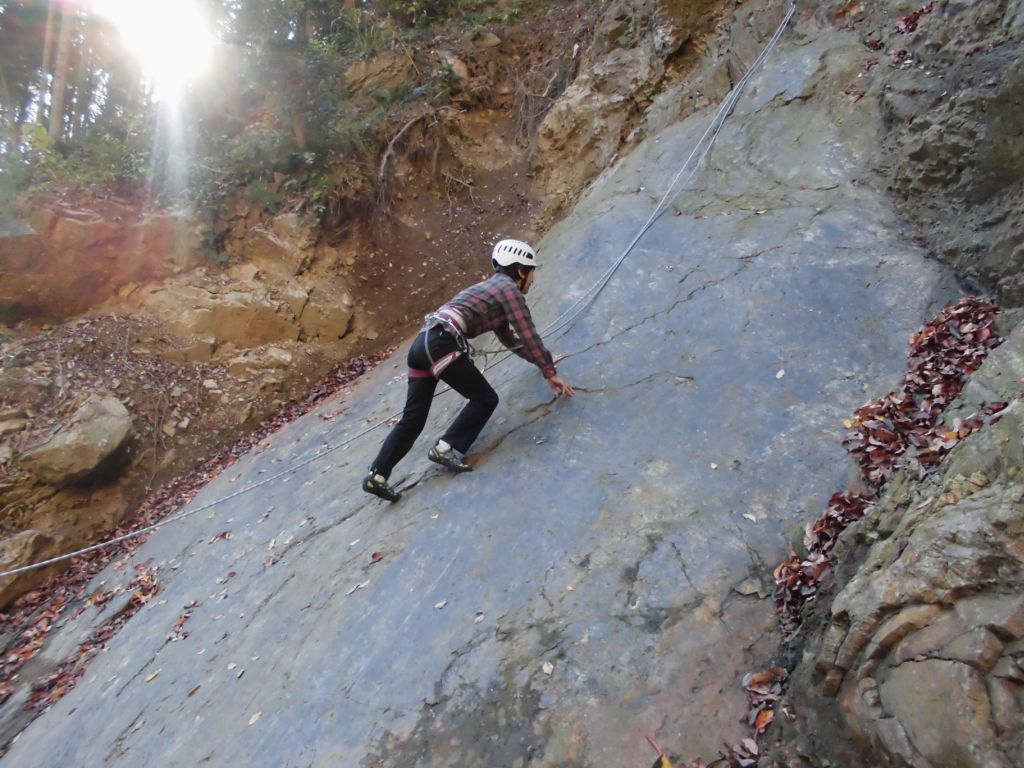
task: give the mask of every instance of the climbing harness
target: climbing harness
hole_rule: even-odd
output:
[[[473,350],[465,334],[466,323],[461,314],[453,308],[445,305],[436,312],[426,316],[422,332],[424,349],[430,365],[428,371],[410,367],[409,376],[413,378],[425,378],[432,377],[439,380],[444,370],[457,359],[464,354],[473,359]],[[428,336],[430,331],[439,327],[452,336],[456,343],[457,349],[450,352],[435,361],[430,353]]]
[[[553,334],[565,332],[573,323],[595,300],[642,237],[668,209],[668,201],[674,198],[693,177],[707,156],[747,83],[775,47],[795,13],[796,3],[790,6],[775,32],[758,57],[724,100],[691,153],[675,175],[654,211],[628,245],[601,277],[571,306],[539,333],[547,338]],[[0,579],[44,567],[105,548],[146,534],[164,526],[211,508],[289,475],[299,469],[351,444],[388,423],[401,414],[394,413],[337,444],[317,451],[308,457],[283,470],[225,496],[137,530],[69,553],[1,572]],[[440,324],[451,332],[445,323],[450,323],[459,328],[456,320],[447,315],[447,311],[455,312],[455,318],[462,319],[453,308],[445,306],[426,319],[439,318],[432,327]],[[470,348],[463,331],[453,335],[458,345],[460,336],[465,349],[460,346],[456,353],[470,354]],[[696,163],[680,187],[679,181],[705,141]],[[511,352],[499,358],[493,365],[497,365],[510,357]],[[435,398],[447,393],[451,388],[444,388],[434,394]]]

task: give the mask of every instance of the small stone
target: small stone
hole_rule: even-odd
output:
[[[760,595],[762,589],[760,584],[757,579],[749,578],[733,588],[734,590],[741,595],[745,596]]]
[[[822,695],[829,698],[835,698],[842,684],[845,674],[843,670],[837,667],[833,667],[826,675],[825,679],[822,685]]]
[[[502,41],[498,36],[491,32],[485,32],[476,37],[473,42],[477,47],[487,49],[496,47],[500,45]]]
[[[10,420],[0,421],[0,436],[20,431],[27,425],[27,421],[20,419],[12,419]]]

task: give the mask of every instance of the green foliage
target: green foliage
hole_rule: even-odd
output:
[[[361,156],[366,154],[370,146],[370,137],[373,133],[375,127],[379,127],[383,123],[386,113],[381,106],[364,115],[360,114],[350,109],[341,109],[327,125],[328,141],[333,151],[344,155]]]
[[[72,78],[77,90],[65,122],[65,139],[51,143],[43,129],[35,125],[45,4],[0,0],[0,8],[33,21],[17,29],[0,16],[0,121],[0,212],[15,192],[33,188],[108,191],[113,187],[147,189],[164,202],[173,192],[172,180],[189,179],[188,198],[214,222],[218,206],[242,187],[252,203],[271,213],[286,205],[323,215],[341,210],[354,201],[374,199],[379,151],[409,115],[408,106],[417,103],[444,103],[452,98],[454,85],[437,78],[354,94],[346,87],[345,72],[355,58],[368,58],[384,50],[407,50],[411,58],[426,25],[450,19],[463,27],[511,20],[529,0],[512,0],[500,6],[484,0],[382,0],[358,3],[361,9],[345,10],[339,0],[205,0],[221,38],[231,49],[207,83],[196,85],[184,110],[186,136],[174,138],[190,148],[188,175],[165,144],[172,137],[157,131],[156,109],[142,84],[137,64],[116,55],[113,28],[86,14],[80,15]],[[20,34],[29,28],[35,38]]]
[[[247,190],[250,200],[263,210],[271,213],[275,213],[280,205],[280,201],[277,194],[265,180],[261,179],[257,179],[250,183]]]
[[[419,27],[445,19],[460,5],[459,0],[384,0],[377,4],[386,12],[393,15],[403,24]]]
[[[0,2],[0,115],[10,116],[13,122],[21,122],[32,97],[32,90],[38,79],[38,67],[43,53],[43,40],[41,35],[33,34],[35,30],[45,27],[47,12],[45,3]]]
[[[6,151],[0,153],[0,190],[8,200],[18,193],[34,190],[66,190],[103,195],[121,187],[134,187],[153,180],[150,170],[150,149],[142,144],[141,135],[120,136],[110,131],[94,131],[76,143],[51,142],[43,125],[27,124],[16,130],[8,128],[1,143]]]
[[[343,10],[340,16],[331,23],[329,31],[324,37],[324,43],[339,53],[367,58],[392,46],[396,38],[394,29],[384,21],[369,12],[358,10]]]
[[[227,142],[229,149],[221,168],[242,182],[270,175],[277,171],[286,170],[290,164],[293,148],[286,133],[272,125],[259,123],[245,127],[242,131]]]

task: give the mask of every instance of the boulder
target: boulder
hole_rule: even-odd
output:
[[[351,329],[354,316],[354,300],[341,279],[331,280],[322,277],[314,286],[311,282],[308,286],[307,300],[303,307],[300,319],[302,338],[308,341],[316,339],[325,342],[337,341],[347,335]]]
[[[248,379],[270,370],[284,368],[291,366],[294,360],[293,354],[285,349],[277,347],[269,347],[261,350],[249,352],[238,356],[229,361],[227,365],[229,373],[233,376],[240,379]]]
[[[44,483],[59,487],[86,479],[111,460],[132,436],[132,419],[125,406],[111,394],[94,394],[89,397],[47,442],[25,452],[20,458],[20,465]]]
[[[487,31],[477,35],[473,39],[473,43],[479,48],[486,49],[495,48],[501,45],[502,41],[495,33]]]
[[[214,353],[216,352],[218,343],[216,336],[209,334],[191,336],[187,341],[183,349],[184,359],[189,362],[208,362],[213,359]]]
[[[251,263],[273,275],[289,277],[299,274],[308,264],[311,252],[303,250],[297,242],[281,236],[276,230],[256,227],[245,239],[241,245],[236,245],[236,250]]]
[[[468,67],[465,62],[453,53],[446,50],[438,50],[436,54],[442,65],[448,69],[456,80],[464,81],[469,79],[470,74]]]

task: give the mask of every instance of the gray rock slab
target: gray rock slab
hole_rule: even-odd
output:
[[[575,399],[553,403],[542,377],[518,359],[494,361],[487,373],[504,400],[473,451],[474,473],[451,478],[425,460],[426,449],[461,405],[451,394],[438,398],[423,438],[393,476],[407,490],[402,502],[388,506],[363,494],[357,485],[386,432],[377,426],[399,410],[404,398],[404,349],[345,394],[341,417],[337,398],[277,433],[203,490],[191,507],[203,510],[157,533],[135,557],[156,564],[161,591],[91,664],[79,686],[24,732],[1,762],[6,765],[511,766],[636,764],[650,732],[681,757],[709,757],[744,734],[742,674],[768,665],[777,641],[773,604],[742,585],[764,578],[849,475],[840,422],[857,406],[895,386],[904,368],[907,338],[957,290],[947,275],[912,244],[885,198],[858,182],[876,125],[871,107],[836,109],[828,83],[850,58],[821,42],[782,44],[724,129],[706,163],[635,247],[591,306],[549,338],[562,374],[580,389]],[[543,266],[530,299],[539,327],[547,327],[580,300],[631,242],[709,122],[707,112],[665,129],[596,181],[577,209],[539,244]],[[190,602],[198,600],[181,641],[166,638]]]

